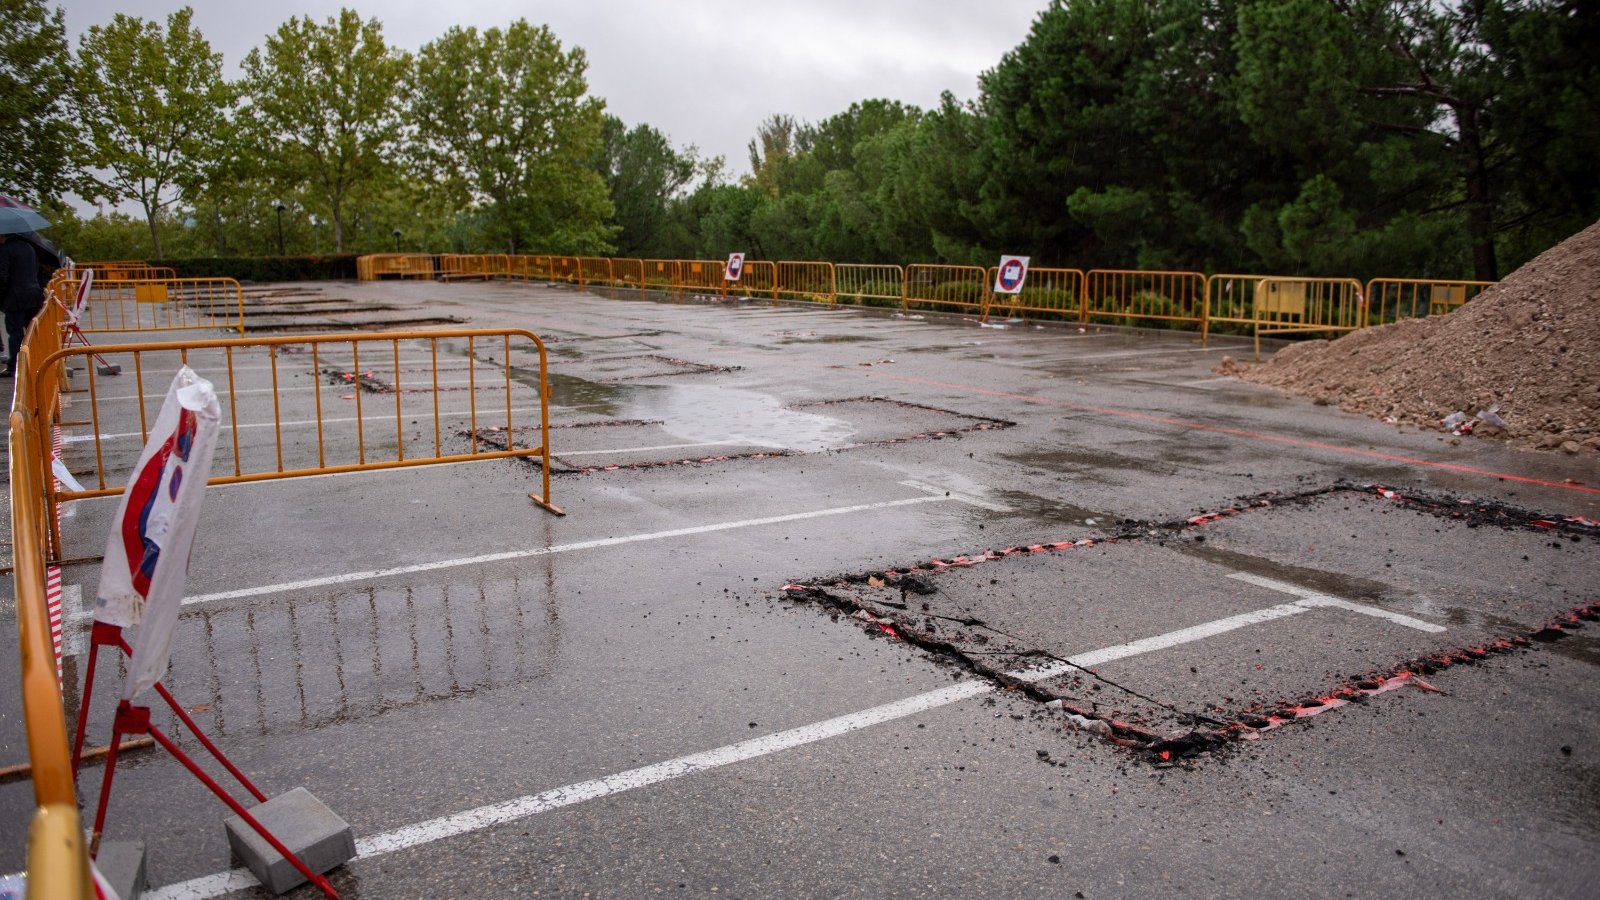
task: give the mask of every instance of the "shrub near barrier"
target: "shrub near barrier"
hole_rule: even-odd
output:
[[[325,256],[243,257],[210,257],[162,260],[160,264],[171,267],[179,278],[232,278],[238,281],[271,282],[336,280],[356,279],[357,275],[356,254]]]

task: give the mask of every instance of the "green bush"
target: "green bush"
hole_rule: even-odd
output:
[[[204,257],[180,259],[165,259],[152,264],[171,267],[179,278],[232,278],[239,281],[265,282],[344,280],[356,278],[356,256],[352,254],[323,256],[243,257]]]

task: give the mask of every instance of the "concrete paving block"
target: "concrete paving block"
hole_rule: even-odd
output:
[[[254,818],[286,847],[299,856],[310,870],[320,875],[353,858],[356,854],[352,829],[345,821],[303,788],[298,787],[248,810]],[[282,894],[306,881],[300,872],[240,817],[234,816],[225,821],[229,842],[234,853],[256,878],[276,894]]]
[[[113,889],[120,900],[137,900],[142,894],[146,885],[146,845],[140,841],[120,841],[116,842],[102,842],[94,862],[101,875]]]

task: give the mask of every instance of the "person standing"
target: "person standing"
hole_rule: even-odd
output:
[[[0,309],[4,312],[6,331],[6,362],[0,377],[14,376],[17,354],[28,326],[44,305],[44,295],[39,279],[39,261],[32,246],[24,240],[13,236],[0,234]]]

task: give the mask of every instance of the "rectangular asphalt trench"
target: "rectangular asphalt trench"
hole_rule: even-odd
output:
[[[555,476],[557,520],[522,499],[539,484],[534,465],[503,461],[219,488],[208,495],[169,684],[240,765],[272,793],[304,784],[353,824],[365,856],[334,874],[345,897],[527,895],[941,896],[1328,895],[1580,896],[1598,874],[1600,738],[1587,633],[1427,676],[1443,694],[1407,686],[1166,768],[1068,725],[1061,714],[857,620],[791,600],[785,584],[818,585],[908,621],[927,619],[977,661],[1153,729],[1179,727],[1182,712],[1225,718],[1314,695],[1409,659],[1531,631],[1594,596],[1594,539],[1534,528],[1469,527],[1356,488],[1177,528],[1157,528],[1273,490],[1282,498],[1345,479],[1450,499],[1495,500],[1542,514],[1600,518],[1600,498],[1562,482],[1600,483],[1594,460],[1516,453],[1482,441],[1454,446],[1210,376],[1229,339],[1069,327],[981,329],[969,321],[758,304],[640,302],[537,286],[390,284],[337,285],[338,295],[534,331],[548,340],[556,379],[551,442],[561,464],[598,469]],[[146,839],[156,897],[266,896],[231,870],[217,805],[168,758],[142,752],[120,764],[109,837]],[[926,596],[838,580],[995,549],[1090,539],[1095,545],[1014,556],[930,575]],[[31,788],[0,784],[0,868],[18,870]],[[67,528],[68,556],[99,555],[115,499],[76,503]],[[285,419],[309,417],[310,357],[283,356]],[[14,692],[4,692],[0,763],[24,756]],[[401,394],[423,421],[405,440],[431,446],[432,393]],[[350,391],[322,378],[325,416],[354,417]],[[504,422],[505,390],[480,392],[480,429]],[[102,432],[138,431],[136,405],[117,399]],[[240,429],[250,461],[272,458],[271,429]],[[284,430],[290,458],[314,456],[315,428]],[[260,359],[235,359],[241,388],[270,386]],[[240,423],[263,421],[271,394],[241,393]],[[363,411],[387,425],[394,395],[367,393]],[[1308,591],[1389,615],[1302,604]],[[65,579],[92,598],[97,571],[80,564]],[[119,438],[107,462],[126,471],[138,440]],[[352,452],[351,421],[325,434],[329,449]],[[1288,444],[1172,424],[1186,421],[1293,440]],[[370,450],[394,453],[393,427],[372,426]],[[1402,460],[1436,461],[1534,481],[1511,481]],[[439,392],[441,410],[466,410],[466,391]],[[719,427],[719,410],[775,429]],[[130,397],[130,380],[100,379],[106,397]],[[92,449],[72,442],[68,463],[92,469]],[[1086,661],[1045,680],[1025,667]],[[456,416],[443,439],[459,450],[469,440]],[[105,702],[121,675],[103,669],[96,693]],[[402,388],[431,387],[429,376],[405,372]],[[402,368],[424,364],[415,347],[402,349]],[[0,651],[15,672],[14,632]],[[146,395],[165,384],[147,366]],[[92,719],[103,738],[110,703]],[[536,397],[514,389],[515,411]]]

